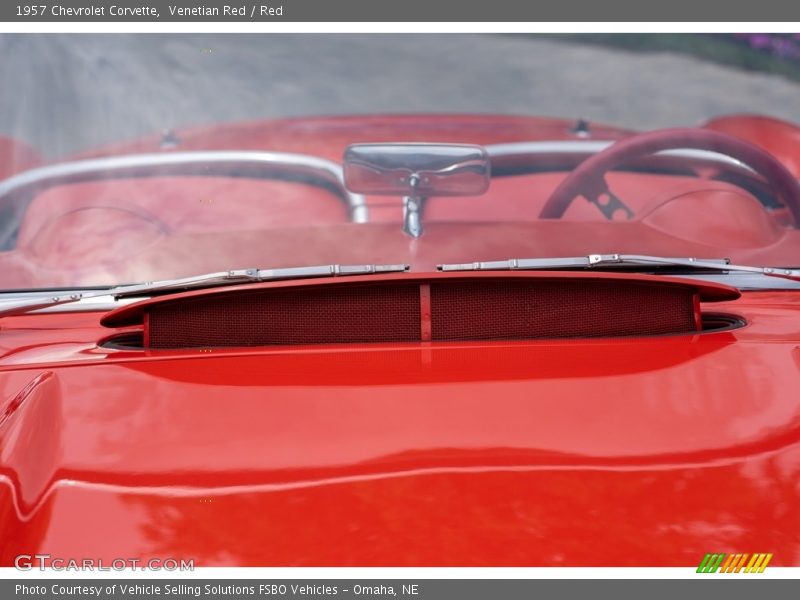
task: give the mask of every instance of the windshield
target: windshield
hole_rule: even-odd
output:
[[[312,265],[409,265],[412,271],[434,271],[439,264],[620,253],[674,257],[727,258],[737,264],[782,267],[800,266],[800,34],[427,35],[303,34],[1,34],[0,51],[0,290],[72,289],[141,283],[251,267],[278,268]],[[418,196],[399,185],[368,194],[346,179],[342,164],[349,145],[370,144],[478,145],[492,167],[486,190],[439,183]]]

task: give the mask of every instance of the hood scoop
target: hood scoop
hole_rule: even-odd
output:
[[[403,274],[324,280],[297,280],[208,289],[157,297],[110,312],[101,321],[106,327],[142,326],[142,346],[147,349],[164,349],[349,344],[480,341],[585,338],[638,337],[697,333],[705,328],[699,303],[738,299],[738,290],[717,284],[677,278],[634,274],[562,272],[507,273],[455,273]]]

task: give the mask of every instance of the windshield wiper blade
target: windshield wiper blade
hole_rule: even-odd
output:
[[[590,254],[585,256],[544,258],[526,258],[481,262],[453,264],[441,264],[436,267],[442,271],[481,271],[504,270],[567,270],[590,269],[609,270],[642,267],[671,268],[680,270],[726,272],[738,272],[753,273],[771,277],[800,281],[800,269],[792,269],[735,265],[724,259],[673,258],[648,255],[626,254]]]
[[[326,265],[269,269],[244,269],[204,274],[190,277],[114,287],[97,295],[112,295],[117,298],[144,295],[154,292],[169,291],[175,289],[179,290],[271,281],[311,278],[365,275],[407,271],[410,265],[405,264],[397,264],[375,265],[371,264],[345,265]]]
[[[4,301],[0,300],[0,317],[14,315],[91,298],[110,296],[116,299],[172,291],[179,291],[248,283],[311,278],[365,275],[386,273],[403,272],[409,269],[408,264],[391,264],[375,265],[371,264],[343,265],[326,265],[268,269],[243,269],[209,273],[195,276],[112,287],[104,290],[87,293],[74,293],[68,295],[19,299]]]

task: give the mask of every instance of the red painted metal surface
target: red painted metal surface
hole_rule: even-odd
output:
[[[107,336],[140,328],[135,319],[102,326],[103,312],[36,314],[0,318],[0,565],[11,565],[16,554],[43,553],[65,558],[172,557],[194,559],[197,565],[491,565],[694,566],[706,552],[772,552],[772,564],[800,566],[800,293],[796,292],[745,292],[741,298],[701,304],[702,311],[740,315],[748,325],[734,330],[641,339],[370,344],[148,351],[103,347]],[[412,245],[399,229],[399,204],[371,204],[377,223],[367,227],[340,223],[341,215],[314,212],[329,235],[312,226],[287,230],[221,232],[199,208],[199,187],[176,196],[164,227],[141,216],[159,204],[142,196],[138,212],[117,215],[112,224],[138,233],[128,247],[109,232],[92,238],[81,235],[95,220],[73,211],[59,241],[39,233],[48,207],[32,205],[21,253],[0,253],[4,278],[60,277],[57,266],[73,263],[64,280],[147,279],[151,263],[164,275],[185,275],[235,266],[301,264],[311,262],[410,262],[415,271],[428,271],[437,263],[529,256],[572,255],[595,251],[719,256],[721,251],[746,264],[772,264],[796,255],[798,237],[750,195],[722,182],[681,181],[660,195],[637,199],[653,180],[610,175],[609,182],[638,212],[633,222],[606,223],[580,204],[561,221],[542,223],[534,215],[563,176],[540,173],[535,187],[502,180],[492,187],[492,203],[460,198],[428,206],[425,236]],[[338,157],[345,142],[394,140],[488,142],[569,138],[567,122],[498,118],[376,117],[243,125],[180,134],[184,148],[265,148]],[[145,140],[101,152],[151,151],[157,140]],[[786,137],[761,140],[774,153],[787,152]],[[224,217],[234,223],[244,205],[232,204]],[[596,129],[599,138],[622,136],[626,132]],[[63,201],[79,209],[79,190]],[[290,202],[281,218],[294,218]]]
[[[98,348],[95,342],[109,332],[98,323],[102,314],[29,315],[4,319],[0,340],[2,495],[0,563],[7,565],[17,553],[47,552],[55,556],[182,556],[209,565],[690,565],[711,548],[723,551],[757,548],[775,553],[774,564],[797,564],[800,451],[800,407],[795,396],[800,376],[800,297],[785,293],[749,293],[737,301],[703,307],[744,316],[750,325],[734,331],[636,340],[368,345],[148,353]]]
[[[793,123],[770,117],[758,115],[731,115],[713,119],[707,122],[703,127],[727,133],[749,141],[767,150],[779,159],[796,177],[800,178],[800,161],[795,150],[800,141],[800,127]]]

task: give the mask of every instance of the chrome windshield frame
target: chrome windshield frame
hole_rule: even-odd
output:
[[[233,171],[237,177],[250,177],[258,179],[285,179],[295,175],[308,177],[310,183],[332,189],[345,204],[352,223],[368,223],[368,210],[364,196],[350,192],[345,186],[341,165],[333,161],[309,155],[289,153],[258,151],[184,151],[173,152],[134,154],[86,159],[36,167],[0,181],[0,203],[11,197],[37,192],[60,185],[114,179],[143,177],[190,176],[230,176]]]
[[[530,155],[559,154],[567,155],[574,154],[594,154],[602,151],[614,144],[616,140],[582,140],[566,140],[513,142],[484,145],[484,147],[490,156],[496,158]],[[708,161],[752,171],[752,168],[738,160],[724,154],[711,151],[686,148],[688,149],[670,149],[654,153],[653,156],[664,156]]]

